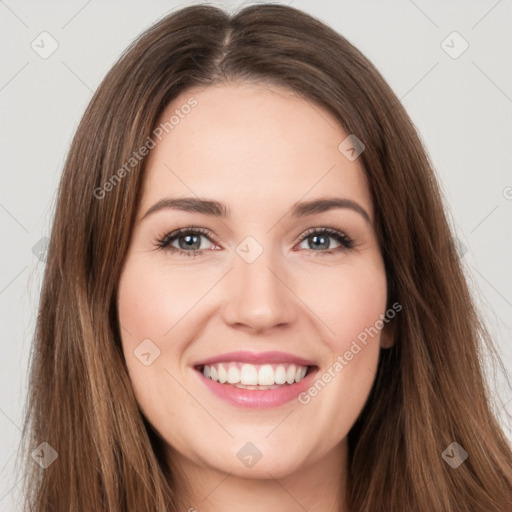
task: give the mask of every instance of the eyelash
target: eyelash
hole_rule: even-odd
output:
[[[164,235],[158,239],[156,244],[157,250],[165,250],[189,257],[202,256],[205,250],[201,249],[186,251],[169,245],[181,235],[188,234],[198,234],[203,235],[215,243],[216,242],[211,232],[207,229],[190,226],[188,226]],[[299,239],[298,245],[312,235],[327,235],[335,239],[340,245],[339,247],[323,251],[314,251],[310,249],[308,250],[314,252],[318,255],[328,255],[336,253],[340,251],[347,251],[356,247],[356,243],[342,232],[337,229],[325,228],[313,228],[306,231]]]

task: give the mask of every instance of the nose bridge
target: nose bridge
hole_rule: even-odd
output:
[[[234,268],[230,273],[229,282],[227,288],[228,299],[225,312],[225,318],[228,323],[235,324],[242,324],[258,330],[269,328],[292,321],[293,308],[293,295],[286,285],[286,280],[277,256],[278,252],[273,250],[268,244],[270,237],[266,239],[265,248],[263,242],[258,241],[254,237],[248,236],[236,248],[237,255],[234,261]]]

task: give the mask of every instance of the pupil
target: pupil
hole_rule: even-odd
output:
[[[320,245],[324,246],[322,247],[327,249],[329,244],[328,243],[328,237],[321,235],[314,235],[313,237],[314,243],[313,241],[314,245],[318,240],[324,240],[324,243]],[[316,245],[317,248],[320,246]]]
[[[194,235],[187,235],[183,237],[186,241],[185,244],[180,244],[181,246],[181,248],[189,248],[198,249],[198,247],[192,247],[193,244],[194,246],[194,242],[197,246],[197,241],[199,238],[198,236]],[[195,242],[192,240],[197,239]]]

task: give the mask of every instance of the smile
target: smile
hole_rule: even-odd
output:
[[[311,385],[313,374],[318,371],[318,367],[311,361],[281,352],[254,353],[250,352],[238,352],[222,355],[198,362],[193,366],[201,381],[214,395],[230,404],[240,407],[261,409],[277,407],[290,402],[297,398],[299,394]]]
[[[305,376],[310,367],[306,366],[287,363],[277,364],[270,364],[256,365],[248,363],[230,362],[224,362],[203,366],[203,375],[213,381],[234,386],[243,389],[271,389],[283,385],[289,385],[300,382]]]

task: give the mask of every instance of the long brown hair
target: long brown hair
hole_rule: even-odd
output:
[[[369,400],[349,435],[349,506],[353,512],[399,511],[444,512],[466,511],[509,512],[512,508],[512,456],[510,447],[493,415],[482,367],[482,340],[492,344],[470,296],[435,176],[414,126],[399,101],[374,66],[343,37],[318,20],[294,8],[274,4],[249,6],[231,16],[213,6],[197,5],[181,9],[157,22],[128,48],[102,82],[88,106],[71,145],[62,176],[49,248],[31,362],[30,390],[24,429],[28,452],[44,441],[56,450],[58,459],[44,470],[28,458],[26,485],[26,508],[35,511],[178,511],[176,474],[162,454],[162,442],[144,418],[136,402],[122,352],[116,306],[116,289],[140,198],[145,159],[136,162],[104,193],[97,192],[146,143],[166,105],[186,88],[236,81],[255,81],[286,86],[331,112],[347,133],[354,134],[367,146],[361,156],[375,207],[378,236],[386,270],[390,305],[398,300],[403,309],[395,319],[395,346],[381,351],[378,373]],[[468,453],[468,458],[455,470],[440,455],[455,441]]]

